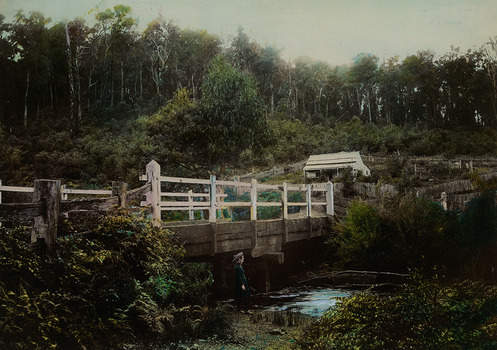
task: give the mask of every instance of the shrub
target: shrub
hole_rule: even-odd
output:
[[[497,345],[497,288],[475,282],[463,282],[445,286],[435,280],[424,280],[415,273],[410,284],[402,291],[395,295],[384,298],[365,292],[340,301],[318,321],[295,338],[301,349],[455,349],[495,349]]]

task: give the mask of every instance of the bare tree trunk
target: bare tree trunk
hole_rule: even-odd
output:
[[[74,83],[73,66],[71,58],[71,50],[70,39],[68,30],[67,21],[65,25],[66,41],[67,46],[66,48],[67,56],[68,72],[68,76],[70,91],[70,133],[72,137],[74,137],[76,122],[75,111],[76,99]]]
[[[124,102],[124,73],[123,62],[121,59],[121,102]]]
[[[77,128],[76,133],[79,134],[79,129],[81,125],[82,119],[82,105],[81,90],[80,69],[79,53],[78,51],[75,58],[76,66],[76,72],[75,76],[76,90],[77,112]]]
[[[140,69],[139,73],[140,77],[140,99],[144,98],[143,97],[143,81],[142,72],[143,70],[142,63],[140,63]]]
[[[23,124],[26,129],[27,126],[28,108],[28,96],[30,81],[30,71],[28,71],[26,81],[25,102],[24,100],[24,109]]]

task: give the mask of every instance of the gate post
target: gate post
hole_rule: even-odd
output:
[[[112,196],[117,196],[118,198],[118,206],[123,209],[126,205],[126,201],[127,183],[123,182],[113,181],[112,184]]]
[[[43,240],[49,251],[55,243],[57,236],[58,220],[61,196],[61,182],[58,180],[34,180],[34,184],[33,203],[38,203],[38,212],[34,219],[34,225],[31,236],[31,243],[35,243],[39,240]]]
[[[161,192],[160,169],[160,165],[156,161],[152,160],[151,162],[147,164],[146,169],[147,178],[147,182],[151,183],[151,192],[147,192],[147,204],[151,206],[152,212],[152,218],[160,223],[161,217]]]

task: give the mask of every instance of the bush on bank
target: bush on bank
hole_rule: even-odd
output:
[[[213,309],[207,305],[207,292],[213,280],[207,265],[184,262],[184,249],[177,243],[171,231],[153,226],[149,220],[123,213],[105,217],[94,231],[84,234],[72,234],[60,237],[52,255],[39,254],[29,242],[29,229],[19,228],[13,231],[1,230],[0,236],[0,348],[25,349],[89,348],[95,349],[121,348],[126,344],[167,342],[180,337],[196,337],[205,334],[222,334],[227,330],[223,309]]]
[[[384,297],[369,293],[360,293],[341,301],[314,324],[310,326],[297,336],[295,344],[302,349],[466,349],[495,349],[497,345],[497,288],[486,285],[480,282],[463,282],[445,286],[439,281],[423,279],[419,275],[415,275],[404,290],[392,296]]]

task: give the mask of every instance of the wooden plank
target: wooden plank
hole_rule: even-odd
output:
[[[76,189],[72,189],[64,188],[62,191],[63,194],[69,194],[88,195],[112,195],[112,190],[90,190]]]
[[[251,185],[251,183],[244,182],[232,181],[218,180],[217,183],[220,186],[233,186],[246,187],[250,187]]]
[[[210,197],[209,193],[186,193],[166,192],[161,192],[161,197],[191,197],[208,198]],[[228,195],[223,195],[226,196]]]
[[[161,204],[161,208],[177,206],[175,207],[187,207],[185,208],[192,207],[205,206],[205,205],[210,203],[206,202],[190,202],[186,201],[180,202],[176,201],[172,202],[173,201],[169,202],[162,201]]]
[[[75,211],[92,211],[103,212],[107,211],[113,207],[118,205],[118,197],[111,197],[109,198],[98,198],[77,200],[65,201],[61,201],[61,207],[60,211],[64,213]]]
[[[257,202],[257,206],[260,207],[281,207],[282,205],[282,203],[280,202]]]
[[[1,185],[0,187],[0,191],[11,192],[34,193],[34,187],[29,187],[11,186],[7,186]]]
[[[258,190],[263,189],[268,189],[277,190],[281,191],[282,189],[282,185],[278,185],[260,184],[258,182],[257,188],[258,186]]]
[[[219,204],[219,207],[248,207],[252,206],[252,203],[250,202],[221,202],[221,204]]]
[[[210,184],[210,180],[198,179],[184,178],[174,177],[160,176],[160,181],[163,182],[183,183],[188,184],[202,184],[206,185]]]
[[[0,205],[0,220],[5,221],[14,219],[19,217],[23,217],[30,218],[27,220],[31,220],[34,216],[38,215],[38,205],[35,203],[5,203]]]
[[[161,211],[188,211],[191,209],[188,207],[161,207]],[[195,211],[202,210],[208,210],[211,208],[209,207],[196,207],[192,209]]]

